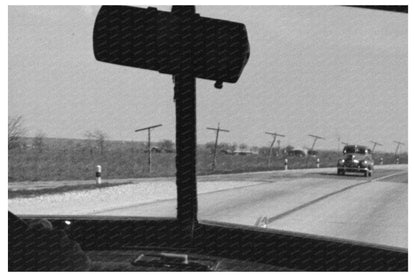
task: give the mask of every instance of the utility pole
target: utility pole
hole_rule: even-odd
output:
[[[371,140],[370,143],[373,143],[372,153],[374,154],[375,149],[377,145],[382,146],[383,146],[383,145],[377,142]]]
[[[278,148],[278,152],[279,156],[281,152],[281,147],[280,149],[281,145],[281,140],[277,140]]]
[[[340,152],[340,141],[341,139],[339,135],[337,135],[338,148],[338,152]]]
[[[404,143],[398,141],[394,141],[395,144],[396,142],[397,146],[395,152],[395,157],[399,156],[398,155],[398,153],[400,145],[404,145]]]
[[[314,148],[315,145],[318,139],[324,140],[325,138],[315,135],[310,134],[307,136],[313,137],[314,139],[312,146],[309,151],[312,152],[313,152]],[[306,167],[308,167],[309,154],[308,152],[306,163]]]
[[[213,172],[216,168],[216,158],[218,142],[219,132],[230,132],[229,130],[221,129],[220,128],[220,123],[218,123],[218,127],[216,128],[207,127],[208,130],[211,130],[216,131],[216,137],[215,141],[213,157],[212,166],[212,170]]]
[[[348,142],[342,142],[341,140],[341,144],[345,146],[349,145],[348,144]]]
[[[271,135],[273,138],[272,142],[269,149],[268,164],[269,169],[271,165],[272,150],[277,137],[285,137],[285,135],[277,134],[278,133],[265,132],[265,134]],[[280,146],[280,139],[279,141],[279,148]]]
[[[309,136],[314,138],[314,140],[311,148],[310,149],[312,152],[313,150],[315,145],[318,139],[320,139],[324,140],[325,138],[318,136],[309,134]]]
[[[157,124],[159,125],[155,125],[139,129],[135,130],[135,132],[138,132],[146,130],[148,131],[148,143],[147,147],[148,153],[148,172],[151,173],[151,130],[158,127],[162,126],[162,124]]]
[[[346,142],[341,141],[341,144],[345,146],[350,145],[348,144],[350,143]],[[344,150],[344,149],[343,148],[343,150]],[[344,155],[344,152],[343,153]]]

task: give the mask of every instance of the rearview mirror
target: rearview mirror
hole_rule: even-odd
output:
[[[105,62],[145,69],[155,70],[162,73],[175,75],[179,73],[182,59],[192,59],[192,69],[194,77],[223,82],[235,83],[239,78],[249,58],[249,44],[245,25],[240,23],[203,17],[198,14],[193,14],[186,18],[186,22],[171,12],[159,11],[155,8],[141,8],[121,6],[103,6],[97,16],[94,28],[93,41],[94,53],[97,60]]]

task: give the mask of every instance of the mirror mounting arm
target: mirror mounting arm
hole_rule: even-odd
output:
[[[176,160],[176,167],[177,171],[176,175],[177,193],[177,217],[182,234],[184,244],[192,243],[197,222],[197,195],[196,172],[196,80],[192,68],[192,48],[182,47],[180,61],[180,73],[173,76],[174,80],[174,97],[176,109],[176,145],[177,149]],[[189,26],[189,20],[192,20],[192,16],[195,12],[195,6],[172,6],[172,13],[179,17],[181,29],[179,32],[181,43],[179,44],[184,46],[192,44],[192,37],[187,35],[186,26]]]

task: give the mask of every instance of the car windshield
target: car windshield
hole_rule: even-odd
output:
[[[345,146],[343,152],[346,153],[355,153],[364,154],[371,153],[371,150],[368,150],[368,149],[364,147],[350,146]]]
[[[364,158],[365,156],[366,155],[358,154],[347,154],[343,157],[347,160],[353,159],[357,159],[359,160]]]
[[[196,11],[200,16],[242,23],[246,26],[250,48],[250,57],[237,83],[224,83],[221,90],[216,89],[212,80],[197,78],[196,85],[197,132],[196,165],[199,221],[214,224],[226,223],[266,230],[282,230],[398,247],[407,248],[408,207],[407,202],[408,88],[408,21],[407,14],[342,6],[197,6]],[[63,215],[176,218],[177,214],[175,107],[172,75],[97,61],[93,47],[93,31],[100,6],[9,6],[8,99],[8,209],[19,215]],[[345,145],[362,145],[371,150],[374,161],[352,167],[340,163]],[[155,6],[160,11],[171,12],[171,6]],[[347,156],[361,157],[364,153],[355,151]]]

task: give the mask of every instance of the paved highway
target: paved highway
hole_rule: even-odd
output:
[[[212,221],[264,227],[326,236],[406,248],[408,236],[407,231],[408,206],[407,199],[408,194],[407,165],[377,166],[374,177],[368,178],[358,175],[336,176],[336,169],[324,169],[294,170],[239,174],[203,176],[198,178],[198,218],[202,221]],[[176,189],[173,177],[156,179],[137,179],[130,184],[41,195],[34,197],[20,197],[9,199],[9,209],[17,214],[50,215],[103,215],[161,217],[176,217]]]
[[[334,170],[300,171],[287,175],[276,173],[241,174],[226,176],[208,177],[199,185],[220,179],[226,181],[254,182],[254,185],[219,190],[198,194],[199,208],[198,216],[200,220],[232,223],[253,226],[257,224],[268,228],[293,231],[398,247],[407,248],[408,231],[408,206],[407,200],[408,194],[407,165],[402,165],[379,168],[372,178],[366,178],[359,175],[337,176]],[[149,203],[135,204],[108,209],[96,210],[91,214],[106,215],[113,215],[176,216],[176,199],[169,199]]]

